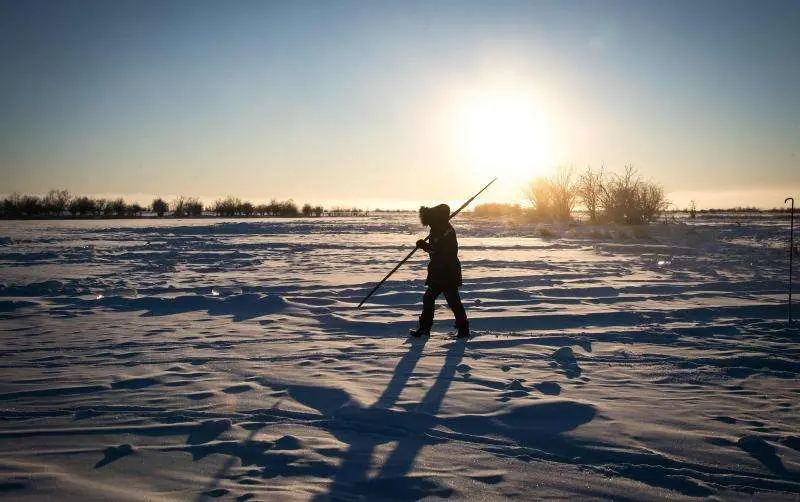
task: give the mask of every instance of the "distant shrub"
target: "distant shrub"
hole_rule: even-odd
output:
[[[198,198],[190,197],[184,201],[184,205],[183,207],[185,215],[195,217],[203,216],[202,215],[204,207],[202,203]]]
[[[232,196],[227,196],[226,198],[215,201],[212,207],[212,211],[220,217],[231,217],[236,215],[238,210],[242,203],[241,200]]]
[[[328,215],[331,216],[341,217],[344,216],[363,216],[367,214],[367,212],[361,209],[355,207],[351,208],[333,207],[327,211]]]
[[[14,193],[4,199],[2,203],[3,211],[4,216],[9,217],[17,217],[21,215],[21,207],[20,203],[21,195],[17,193]]]
[[[285,217],[298,216],[300,213],[296,204],[291,200],[281,201],[277,201],[273,199],[265,208],[267,216],[283,216]]]
[[[174,217],[181,217],[185,216],[186,210],[185,206],[186,202],[185,197],[181,196],[172,202],[171,207],[172,212]]]
[[[104,214],[108,216],[114,216],[121,217],[125,216],[127,205],[122,197],[108,202],[104,210]]]
[[[19,198],[19,208],[22,215],[29,217],[34,217],[42,215],[44,211],[44,207],[40,198],[36,196],[24,195]]]
[[[302,206],[302,210],[301,211],[304,216],[308,217],[312,215],[313,213],[313,207],[309,204],[307,203]]]
[[[197,198],[180,196],[179,198],[174,201],[172,205],[174,216],[178,217],[193,216],[201,216],[203,211],[203,204]]]
[[[281,203],[280,211],[282,216],[296,216],[300,214],[297,206],[292,200],[288,200]]]
[[[535,179],[529,184],[526,195],[532,207],[532,213],[535,219],[541,221],[569,221],[576,202],[578,191],[577,185],[574,179],[574,169],[570,167],[559,167],[550,178],[540,177]]]
[[[543,227],[538,230],[540,237],[547,238],[551,238],[555,236],[555,234],[551,229],[544,227]]]
[[[520,216],[523,212],[523,210],[519,204],[491,203],[478,204],[473,211],[473,214],[478,217],[513,217]]]
[[[47,195],[42,198],[42,208],[44,213],[51,216],[60,216],[64,213],[68,206],[70,201],[70,196],[68,190],[50,190]]]
[[[142,211],[143,213],[143,208],[140,204],[136,203],[132,203],[127,205],[125,210],[126,216],[133,217],[141,216]]]
[[[76,197],[71,200],[68,206],[68,210],[72,216],[94,216],[99,214],[96,200],[85,196],[79,196],[81,197]]]
[[[621,175],[614,175],[603,182],[603,192],[600,203],[603,209],[605,218],[614,223],[636,224],[647,223],[655,220],[661,211],[665,209],[667,204],[663,188],[653,183],[643,181],[634,167],[629,164]]]
[[[159,217],[163,217],[168,210],[168,203],[161,198],[157,198],[153,200],[151,208],[154,213]]]
[[[586,171],[579,177],[577,184],[577,193],[584,205],[588,213],[591,222],[597,222],[598,218],[598,211],[601,201],[603,190],[604,171],[602,166],[599,171],[595,171],[589,166]]]
[[[531,205],[534,218],[541,221],[551,220],[552,194],[548,180],[542,176],[532,181],[529,185],[527,193],[527,197]]]
[[[553,220],[561,221],[569,221],[577,199],[577,184],[574,179],[574,168],[570,167],[559,167],[549,180],[552,193],[551,198],[551,208]]]

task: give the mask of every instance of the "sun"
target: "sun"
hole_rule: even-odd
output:
[[[551,155],[544,112],[536,106],[533,98],[523,92],[501,91],[473,93],[459,105],[459,111],[456,115],[456,147],[465,163],[473,170],[484,176],[496,176],[510,180],[528,180],[549,167]]]

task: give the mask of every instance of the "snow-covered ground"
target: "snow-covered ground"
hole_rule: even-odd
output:
[[[694,498],[796,500],[800,497],[800,334],[786,330],[786,224],[776,220],[658,225],[640,228],[548,227],[457,220],[465,280],[463,295],[475,336],[465,343],[450,338],[452,318],[441,298],[435,332],[429,339],[411,342],[404,337],[421,309],[423,255],[409,263],[360,310],[355,307],[366,292],[424,235],[413,215],[342,219],[256,220],[0,221],[0,495],[16,500],[409,500],[444,497],[484,500],[560,498],[637,500]]]

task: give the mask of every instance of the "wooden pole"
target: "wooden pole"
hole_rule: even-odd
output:
[[[359,304],[356,308],[360,308],[385,281],[392,275],[407,261],[411,258],[418,248],[415,248],[410,251],[407,256],[394,267],[366,296]],[[449,216],[448,220],[452,219],[458,214],[493,183],[498,178],[493,178],[490,182]],[[427,236],[424,240],[429,240],[430,236]]]
[[[793,222],[794,200],[791,196],[785,199],[784,203],[791,201],[790,214],[790,235],[789,258],[789,267],[788,290],[788,324],[791,329],[792,321],[792,280],[794,247],[793,240]]]

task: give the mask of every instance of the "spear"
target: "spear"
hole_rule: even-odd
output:
[[[380,282],[376,284],[373,288],[359,304],[357,308],[361,307],[385,281],[389,279],[402,265],[412,257],[418,248],[414,247],[403,260],[398,263]],[[469,199],[460,207],[449,216],[448,220],[452,219],[458,214],[493,183],[498,178],[493,178],[490,182],[472,197]],[[431,238],[428,236],[423,240],[427,241]]]

